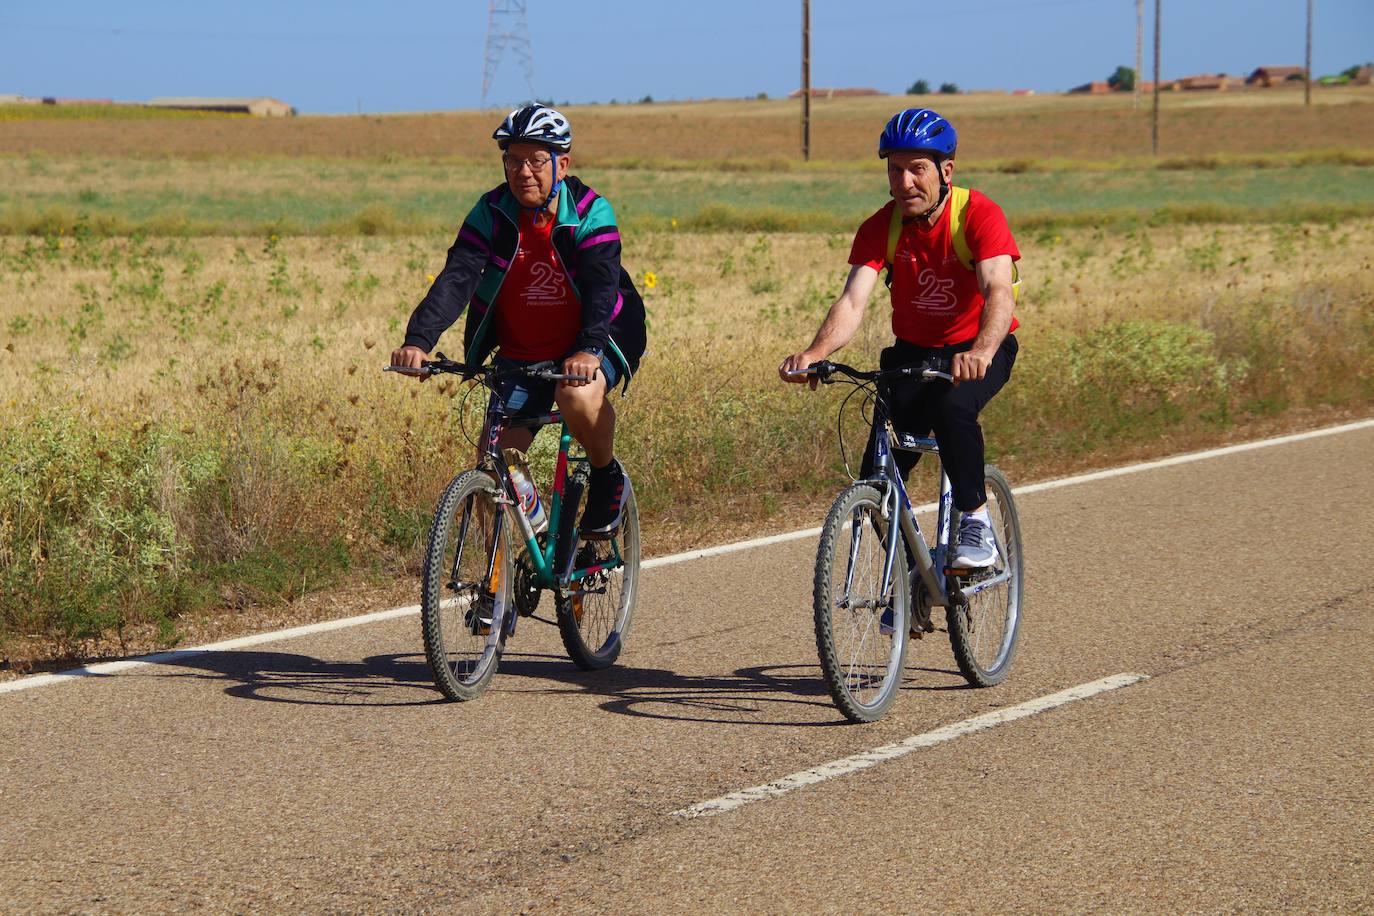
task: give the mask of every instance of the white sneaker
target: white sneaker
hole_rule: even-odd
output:
[[[986,569],[994,566],[998,559],[998,553],[991,527],[976,518],[965,516],[961,521],[956,546],[949,563],[949,567],[963,569]]]

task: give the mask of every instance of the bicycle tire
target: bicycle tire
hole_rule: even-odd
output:
[[[1005,582],[950,605],[946,610],[947,630],[959,670],[972,685],[982,687],[995,686],[1007,678],[1017,649],[1022,620],[1024,577],[1024,559],[1018,513],[1008,479],[995,467],[988,464],[985,468],[985,487],[988,498],[988,508],[999,553],[999,563],[993,567],[993,574],[1011,573]],[[952,594],[968,582],[957,578],[949,583]]]
[[[469,701],[481,696],[496,672],[503,651],[509,615],[514,613],[512,592],[514,566],[509,541],[510,524],[496,524],[501,508],[495,501],[499,489],[488,472],[475,469],[455,477],[437,504],[422,575],[421,621],[426,656],[438,689],[451,701]],[[473,620],[482,604],[488,605],[492,621],[486,629]],[[494,589],[486,575],[489,565],[496,581]]]
[[[850,721],[870,722],[882,717],[895,698],[902,683],[910,617],[910,587],[905,551],[899,541],[894,559],[890,595],[877,595],[886,552],[886,523],[882,518],[882,497],[873,486],[860,483],[849,487],[837,497],[828,514],[818,544],[813,593],[813,603],[816,643],[822,671],[834,704]],[[892,612],[891,633],[881,633],[882,609],[890,605]]]
[[[583,670],[601,670],[614,664],[623,649],[632,622],[640,568],[640,531],[636,500],[628,473],[626,473],[622,524],[614,540],[585,541],[576,547],[576,567],[585,568],[599,561],[613,558],[615,547],[619,550],[622,566],[597,573],[573,584],[570,590],[560,591],[556,602],[559,630],[566,651],[576,666]],[[584,493],[583,480],[573,477],[565,489],[566,513],[560,524],[560,547],[577,545],[576,521],[581,511],[580,501]]]

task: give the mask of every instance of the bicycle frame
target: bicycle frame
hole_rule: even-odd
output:
[[[888,422],[881,416],[875,420],[876,427],[874,466],[875,477],[868,481],[883,493],[883,517],[897,520],[899,524],[889,525],[883,574],[884,594],[890,588],[899,535],[904,540],[917,564],[917,571],[926,590],[926,601],[931,606],[946,607],[950,602],[942,575],[950,539],[952,492],[950,481],[942,466],[936,530],[936,547],[932,550],[924,536],[900,473],[892,456]],[[898,449],[939,456],[938,446],[934,439],[917,437],[902,433],[896,433]]]
[[[496,523],[495,536],[499,540],[502,523],[511,522],[519,532],[536,578],[541,588],[562,589],[602,570],[618,568],[623,563],[617,538],[610,541],[613,557],[610,561],[582,569],[575,569],[575,552],[570,550],[566,566],[563,570],[554,569],[569,469],[569,452],[574,439],[558,411],[527,418],[511,418],[498,394],[491,393],[486,413],[482,462],[495,477],[503,491],[497,502],[506,509]],[[548,514],[548,530],[553,534],[542,549],[528,517],[522,509],[499,445],[500,436],[508,428],[537,428],[556,423],[560,425],[560,442]]]
[[[866,480],[884,494],[883,517],[898,520],[898,525],[889,525],[883,574],[884,594],[890,587],[899,531],[916,561],[918,573],[926,591],[926,601],[930,607],[948,607],[959,598],[966,599],[1006,581],[1011,575],[1009,568],[961,587],[952,595],[947,587],[944,572],[951,542],[952,514],[952,486],[942,464],[934,549],[927,543],[892,453],[892,448],[936,456],[939,461],[939,448],[935,439],[918,437],[891,429],[884,411],[880,409],[875,417],[876,434],[875,439],[874,478]]]

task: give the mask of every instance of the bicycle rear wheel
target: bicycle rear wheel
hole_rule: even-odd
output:
[[[496,503],[497,485],[486,471],[473,470],[456,477],[439,500],[423,569],[421,617],[425,652],[437,686],[447,698],[457,701],[475,700],[485,690],[496,671],[503,648],[509,615],[513,614],[513,561],[509,538],[510,528]]]
[[[969,682],[976,686],[993,686],[1003,681],[1009,672],[1018,642],[1022,618],[1023,558],[1019,518],[1009,482],[998,469],[990,465],[984,469],[988,511],[999,556],[992,570],[965,577],[950,577],[951,595],[961,589],[976,588],[983,583],[1001,579],[977,593],[952,603],[947,609],[948,632],[958,667]]]
[[[823,674],[835,705],[849,719],[866,723],[882,716],[896,696],[902,680],[909,625],[910,597],[905,552],[899,543],[894,557],[890,584],[883,586],[887,523],[882,518],[882,497],[873,486],[857,483],[841,493],[832,506],[821,533],[816,563],[813,597],[816,641]]]
[[[570,478],[565,491],[565,509],[560,525],[560,547],[566,550],[577,544],[573,569],[581,570],[604,567],[570,584],[569,588],[560,592],[557,601],[557,613],[560,635],[571,660],[582,670],[604,669],[614,663],[622,650],[632,622],[640,562],[640,533],[637,505],[628,473],[625,478],[624,515],[620,529],[613,539],[577,542],[577,521],[585,488],[585,475],[580,470]]]

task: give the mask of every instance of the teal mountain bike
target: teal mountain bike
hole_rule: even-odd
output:
[[[491,390],[476,467],[455,477],[437,503],[423,566],[421,612],[424,649],[438,689],[449,699],[462,702],[479,697],[493,678],[508,639],[514,635],[519,617],[534,617],[543,590],[554,593],[557,625],[570,659],[585,671],[611,666],[623,649],[633,614],[640,567],[640,529],[633,489],[626,473],[623,523],[608,539],[582,538],[577,528],[591,470],[585,456],[569,457],[574,439],[557,411],[534,417],[513,417],[498,393],[500,379],[511,372],[542,380],[585,380],[558,372],[552,361],[523,367],[467,366],[439,355],[419,370],[395,370],[420,375],[451,373],[478,380]],[[498,443],[505,428],[561,424],[560,444],[549,502],[547,531],[537,533],[523,510],[516,485]]]

